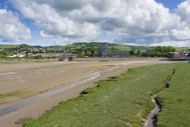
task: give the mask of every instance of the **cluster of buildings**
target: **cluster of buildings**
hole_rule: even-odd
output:
[[[189,57],[189,52],[187,51],[183,51],[179,52],[171,52],[168,54],[169,58],[177,58],[184,59],[188,57]]]
[[[18,53],[7,57],[17,57],[21,58],[26,57],[30,57],[41,56],[42,58],[53,57],[58,57],[62,55],[64,53],[34,53],[30,52],[28,53],[22,52],[20,52]]]
[[[27,57],[39,57],[40,55],[40,58],[59,58],[61,60],[69,59],[71,60],[76,57],[75,55],[70,52],[66,50],[64,50],[58,53],[50,53],[45,50],[46,49],[40,48],[42,49],[34,48],[33,49],[26,51],[22,51],[13,55],[7,57],[20,57],[18,58]],[[129,52],[125,51],[121,51],[114,48],[114,45],[111,46],[113,47],[109,47],[109,44],[105,42],[101,42],[103,43],[99,43],[98,51],[92,54],[92,57],[127,57],[129,56]],[[182,51],[178,52],[169,52],[168,56],[169,58],[180,59],[184,59],[189,58],[190,54],[190,52],[186,51]],[[84,53],[85,55],[85,51],[83,51]]]
[[[70,53],[62,53],[59,57],[59,61],[64,61],[65,60],[72,61],[76,56],[74,54]]]
[[[112,51],[112,50],[108,52],[108,43],[104,42],[103,43],[99,43],[99,47],[98,52],[93,54],[93,56],[100,57],[127,57],[129,56],[129,52],[125,51],[121,51],[115,50]],[[180,59],[185,59],[189,58],[190,54],[190,52],[188,51],[182,51],[178,52],[170,52],[168,55],[169,58]]]

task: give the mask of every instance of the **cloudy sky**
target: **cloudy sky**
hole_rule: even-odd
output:
[[[93,41],[102,41],[122,43],[137,45],[160,45],[183,46],[190,46],[190,0],[0,0],[0,44],[16,44],[25,43],[33,45],[62,45],[70,43],[86,41],[88,42]]]

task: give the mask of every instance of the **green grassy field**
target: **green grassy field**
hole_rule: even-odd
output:
[[[176,49],[176,51],[189,51],[190,49],[190,47],[175,47]]]
[[[91,127],[127,127],[142,127],[143,123],[142,119],[146,117],[153,108],[154,106],[150,98],[150,93],[159,91],[159,89],[163,89],[163,83],[172,72],[172,70],[180,65],[177,64],[167,64],[165,65],[157,65],[137,68],[129,70],[128,72],[117,77],[112,77],[105,81],[100,81],[97,87],[88,89],[82,92],[80,96],[74,99],[61,103],[45,113],[37,119],[30,121],[25,123],[24,126],[29,127]]]
[[[114,46],[114,48],[120,51],[130,51],[131,49],[132,48],[128,46],[123,44],[118,44]]]
[[[0,49],[11,48],[15,48],[20,46],[18,45],[1,45],[0,43]]]
[[[171,81],[171,87],[167,90],[161,93],[158,98],[161,103],[162,109],[162,113],[161,111],[158,115],[158,127],[190,127],[190,63],[186,64],[182,64],[182,65],[177,67],[176,72]]]

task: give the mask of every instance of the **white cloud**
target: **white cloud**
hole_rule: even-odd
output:
[[[90,39],[94,39],[97,38],[98,34],[98,28],[93,24],[88,22],[84,22],[80,23],[73,20],[68,16],[66,16],[63,14],[58,13],[55,8],[54,8],[50,5],[47,3],[42,3],[39,1],[35,2],[34,0],[32,1],[18,0],[12,0],[13,3],[18,10],[22,13],[25,18],[33,19],[36,25],[37,26],[43,30],[39,33],[41,33],[42,37],[55,36],[60,36],[74,38],[82,39],[86,38],[90,40]]]
[[[175,39],[180,40],[189,40],[190,38],[190,28],[188,27],[186,27],[182,29],[172,29],[171,32],[171,37],[172,35]]]
[[[0,40],[3,41],[8,42],[6,41],[11,42],[22,40],[26,40],[30,38],[31,36],[30,29],[25,26],[19,19],[18,17],[14,15],[11,11],[7,11],[6,9],[0,9],[0,29],[1,27],[0,34]]]
[[[190,11],[190,0],[187,0],[180,4],[176,10],[176,12],[171,13],[170,10],[154,0],[113,0],[115,1],[107,0],[45,0],[29,0],[31,1],[23,0],[10,0],[16,9],[20,11],[22,15],[26,18],[32,19],[35,23],[37,27],[41,28],[40,34],[44,37],[49,37],[62,38],[62,40],[71,41],[75,40],[80,41],[102,40],[103,33],[107,33],[113,41],[130,43],[143,44],[154,44],[160,42],[162,43],[170,41],[177,43],[177,42],[186,41],[187,44],[190,39],[190,34],[189,36],[190,28],[190,17],[189,19]]]
[[[181,47],[189,47],[190,45],[189,46],[189,41],[162,41],[164,42],[154,43],[149,46],[168,46]]]
[[[178,24],[176,23],[174,28],[170,31],[172,37],[177,40],[181,41],[182,40],[186,42],[187,44],[187,40],[190,40],[190,16],[189,18],[190,12],[190,0],[187,0],[178,5],[178,8],[176,10],[176,15],[180,18],[180,22]],[[190,46],[190,43],[189,44]]]
[[[190,12],[190,0],[187,0],[178,5],[177,12],[177,13],[181,18],[184,22],[188,23],[189,26],[190,20],[190,16],[189,18]]]

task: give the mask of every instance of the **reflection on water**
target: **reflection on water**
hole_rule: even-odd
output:
[[[7,72],[3,73],[0,73],[0,76],[5,76],[17,74],[19,72]]]

